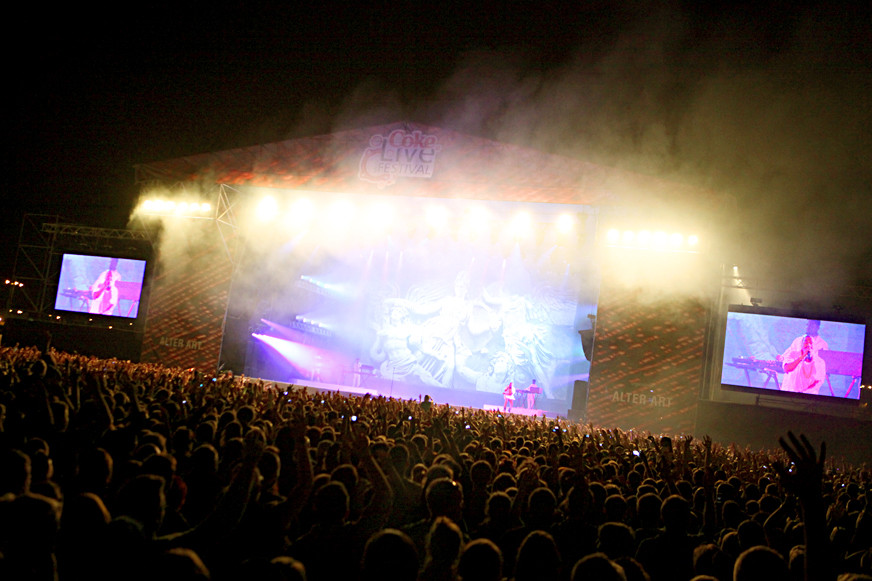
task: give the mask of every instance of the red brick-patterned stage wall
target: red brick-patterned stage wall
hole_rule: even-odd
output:
[[[215,371],[218,365],[223,335],[223,324],[228,304],[230,284],[233,268],[217,229],[212,221],[199,221],[185,226],[193,231],[187,232],[189,242],[183,248],[175,247],[169,252],[161,251],[159,272],[153,281],[142,351],[142,361],[186,368],[194,367],[203,371]]]
[[[693,431],[703,363],[703,348],[706,310],[698,299],[677,299],[650,301],[642,290],[613,287],[604,282],[600,295],[597,317],[593,358],[591,364],[587,418],[598,426],[676,433]]]

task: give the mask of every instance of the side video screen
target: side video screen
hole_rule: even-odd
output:
[[[721,384],[726,387],[848,399],[859,400],[863,362],[866,326],[862,323],[793,315],[786,315],[773,311],[732,305],[728,313],[724,347]]]
[[[63,254],[61,268],[55,303],[56,310],[135,319],[138,315],[146,266],[146,261],[119,257],[70,254]]]

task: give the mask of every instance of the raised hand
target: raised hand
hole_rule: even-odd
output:
[[[351,433],[352,437],[351,444],[353,452],[360,458],[366,458],[371,455],[369,438],[363,429],[353,429]]]
[[[819,455],[804,434],[797,438],[792,432],[788,432],[789,443],[781,436],[779,443],[794,464],[795,470],[791,473],[782,463],[773,463],[783,485],[787,490],[796,494],[802,507],[806,550],[805,579],[809,581],[830,581],[835,579],[831,556],[827,552],[827,546],[825,512],[822,491],[822,485],[826,453],[826,444],[822,442]]]
[[[780,463],[775,463],[775,468],[781,479],[784,486],[798,496],[801,502],[807,502],[820,497],[826,454],[826,444],[822,441],[819,455],[806,437],[801,433],[798,439],[792,432],[788,432],[789,444],[783,437],[779,437],[779,443],[795,466],[795,472],[790,472]]]
[[[290,424],[291,435],[296,440],[302,440],[305,438],[308,427],[305,416],[304,408],[301,406],[297,406],[292,413],[292,420]]]
[[[534,463],[529,463],[524,466],[521,469],[518,480],[518,486],[519,490],[529,491],[539,486],[539,481],[538,470]]]
[[[704,460],[707,468],[710,464],[711,460],[712,448],[712,438],[708,435],[703,436]]]
[[[244,435],[244,449],[243,456],[247,461],[251,461],[255,464],[259,461],[265,449],[266,443],[266,439],[264,434],[259,428],[252,428]]]

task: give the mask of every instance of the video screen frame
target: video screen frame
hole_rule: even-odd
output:
[[[725,324],[722,354],[721,389],[781,397],[853,404],[859,401],[866,347],[867,322],[863,318],[830,313],[798,312],[790,310],[729,304]]]
[[[118,318],[137,321],[141,313],[149,261],[144,258],[110,254],[85,254],[65,251],[61,256],[60,269],[57,288],[55,294],[54,308],[55,312],[76,313],[104,318]]]

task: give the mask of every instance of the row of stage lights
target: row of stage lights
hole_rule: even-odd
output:
[[[266,196],[257,203],[254,214],[257,221],[264,224],[282,221],[308,224],[320,217],[329,225],[342,227],[354,221],[364,220],[370,226],[386,228],[405,219],[397,213],[396,206],[383,202],[368,204],[362,209],[349,200],[337,200],[319,210],[313,202],[306,198],[297,198],[285,213],[281,211],[279,203],[274,197]],[[144,214],[201,217],[208,216],[212,211],[212,206],[205,202],[179,202],[163,199],[147,199],[140,204],[139,211]],[[456,217],[444,206],[433,204],[425,209],[423,217],[428,226],[440,230],[446,228]],[[482,229],[494,221],[495,216],[484,207],[468,207],[460,218],[460,222],[467,226]],[[533,219],[528,212],[521,211],[514,214],[507,226],[519,230],[532,227]],[[555,225],[559,232],[566,233],[574,230],[575,218],[567,213],[557,217]]]
[[[254,220],[262,225],[280,221],[310,225],[318,219],[328,228],[345,229],[354,223],[366,224],[369,229],[387,230],[397,224],[409,225],[409,219],[398,211],[397,206],[386,202],[369,203],[361,207],[346,199],[335,200],[320,208],[308,198],[296,198],[283,213],[278,201],[273,196],[264,196],[254,207]],[[434,204],[427,205],[419,215],[428,227],[438,232],[443,232],[453,225],[459,225],[462,230],[484,232],[499,221],[499,226],[514,233],[516,238],[523,238],[535,226],[532,214],[522,209],[509,216],[497,215],[483,206],[467,205],[459,214],[442,205]],[[633,249],[699,253],[699,236],[661,230],[625,230],[613,228],[606,231],[605,242],[607,246]],[[162,199],[147,199],[142,202],[139,209],[144,214],[206,217],[214,210],[208,202],[179,202]],[[576,228],[576,217],[570,213],[561,213],[554,218],[553,225],[558,234],[568,234]]]
[[[320,208],[307,198],[297,198],[283,213],[277,200],[272,197],[263,197],[255,208],[255,217],[258,222],[265,224],[281,220],[301,224],[310,224],[318,220],[323,222],[327,227],[344,228],[354,223],[366,224],[368,228],[386,230],[396,225],[409,225],[409,217],[403,214],[396,205],[385,202],[369,203],[361,206],[345,199],[334,201]],[[454,224],[470,230],[484,231],[499,220],[499,225],[515,232],[522,233],[534,227],[534,218],[530,212],[520,211],[513,213],[507,220],[482,206],[469,205],[458,215],[447,207],[433,203],[420,210],[415,209],[415,217],[420,216],[427,226],[437,231],[444,231]],[[553,225],[561,233],[569,233],[575,228],[576,218],[571,213],[557,215]]]
[[[622,230],[613,228],[606,231],[605,240],[607,246],[645,250],[644,249],[659,251],[686,252],[699,252],[699,238],[695,235],[687,235],[677,232],[669,233],[663,230],[652,231],[645,229],[636,231],[632,230]]]

